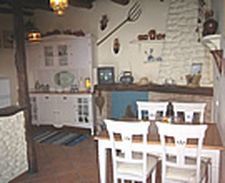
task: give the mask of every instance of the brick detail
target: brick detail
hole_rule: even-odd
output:
[[[166,40],[164,44],[162,52],[163,62],[160,63],[159,72],[159,77],[156,83],[164,83],[165,80],[169,78],[173,79],[178,84],[185,85],[186,83],[185,75],[190,74],[191,72],[191,67],[193,63],[202,63],[202,76],[200,82],[201,86],[212,86],[213,82],[212,70],[213,66],[209,53],[205,49],[201,42],[198,42],[198,33],[196,33],[198,14],[198,0],[190,0],[186,1],[182,0],[170,0],[167,23],[166,34]]]

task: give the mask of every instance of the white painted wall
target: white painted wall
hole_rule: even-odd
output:
[[[14,53],[13,49],[7,48],[3,48],[3,35],[2,35],[4,30],[10,30],[12,31],[13,27],[12,29],[13,24],[12,22],[13,20],[11,15],[0,14],[0,34],[1,38],[0,45],[0,77],[5,77],[10,79],[10,83],[11,97],[12,104],[16,104],[17,100],[17,86],[16,73],[16,69],[14,63]]]
[[[130,41],[135,40],[138,34],[147,34],[150,29],[155,29],[159,32],[165,32],[165,28],[167,17],[167,9],[169,1],[161,2],[157,0],[145,0],[141,1],[142,11],[141,17],[135,22],[129,22],[122,27],[103,43],[99,46],[97,51],[98,53],[97,62],[99,66],[106,66],[110,65],[115,66],[116,74],[116,80],[121,72],[127,70],[131,70],[137,82],[140,77],[147,76],[152,80],[155,80],[158,76],[158,71],[159,63],[145,64],[143,63],[144,59],[141,53],[142,50],[140,46],[134,44],[130,44]],[[102,38],[126,18],[129,8],[136,2],[132,0],[130,4],[126,6],[119,5],[109,0],[104,1],[97,1],[91,10],[85,10],[78,8],[69,7],[66,11],[64,17],[58,17],[51,12],[41,11],[36,11],[35,21],[37,26],[44,32],[56,29],[63,30],[68,29],[77,30],[81,29],[85,32],[90,32],[99,40]],[[99,24],[102,14],[107,14],[109,21],[107,29],[103,31],[100,30]],[[121,46],[121,50],[117,56],[112,51],[112,46],[114,38],[119,38]]]
[[[173,4],[185,2],[180,0],[165,0],[163,3],[158,0],[141,0],[142,12],[142,16],[135,22],[128,22],[97,48],[97,66],[114,66],[115,68],[116,82],[122,72],[122,71],[131,70],[135,79],[135,82],[138,82],[140,78],[146,76],[153,82],[162,83],[165,81],[166,77],[171,77],[175,80],[177,84],[186,84],[185,75],[191,72],[191,62],[200,62],[204,64],[203,71],[203,75],[201,81],[201,85],[212,85],[212,66],[208,58],[205,58],[205,52],[199,43],[196,43],[193,37],[184,44],[188,45],[191,40],[192,45],[191,48],[193,52],[190,53],[189,47],[184,46],[187,52],[184,55],[180,48],[180,57],[174,57],[174,53],[170,50],[177,50],[180,44],[179,45],[180,38],[176,40],[177,47],[171,47],[169,42],[167,45],[167,51],[163,51],[164,62],[158,62],[144,63],[146,56],[144,52],[145,49],[150,47],[154,49],[155,56],[159,56],[165,45],[160,43],[140,44],[130,44],[130,41],[135,40],[139,34],[147,34],[150,29],[156,29],[157,32],[163,33],[168,31],[168,10],[170,2]],[[49,11],[37,10],[31,19],[43,33],[54,30],[54,29],[65,30],[69,29],[74,31],[79,30],[83,30],[84,32],[93,34],[96,40],[100,40],[116,26],[125,19],[129,10],[136,0],[132,0],[127,6],[122,6],[109,0],[98,0],[94,3],[94,7],[90,10],[86,9],[70,7],[65,11],[65,15],[60,17]],[[11,81],[12,95],[12,99],[13,105],[17,100],[17,89],[16,72],[14,64],[14,53],[9,49],[0,49],[1,62],[0,63],[0,76],[9,77]],[[186,22],[185,15],[190,16],[190,12],[196,16],[196,6],[197,0],[191,0],[186,9],[184,14],[180,13],[177,21],[181,20]],[[1,14],[0,19],[1,23],[0,30],[8,28],[12,30],[12,16]],[[103,31],[100,30],[100,19],[103,14],[107,14],[109,20],[108,27]],[[121,49],[119,54],[115,55],[112,50],[113,41],[117,37],[120,41]],[[171,12],[179,10],[179,6]],[[183,55],[184,56],[183,60],[179,58]],[[194,22],[195,17],[191,17]],[[193,56],[189,59],[190,54]],[[191,28],[193,30],[193,24]],[[199,58],[199,60],[194,58]]]
[[[214,103],[215,109],[214,113],[215,117],[215,123],[216,121],[219,128],[221,137],[221,138],[225,147],[225,115],[224,111],[225,107],[225,97],[224,93],[225,89],[225,71],[223,67],[223,71],[224,70],[222,74],[219,74],[215,66],[214,69]],[[221,48],[223,49],[224,57],[225,59],[225,12],[225,0],[214,0],[216,1],[212,1],[212,6],[215,13],[215,16],[219,23],[219,27],[218,34],[219,32],[222,36]],[[224,172],[225,168],[225,152],[223,152],[222,155],[221,168],[221,172],[222,172]],[[223,173],[222,173],[220,181],[221,183],[225,182],[225,174]]]
[[[186,84],[185,75],[191,73],[191,63],[203,63],[203,72],[201,82],[202,85],[212,85],[212,66],[201,44],[197,42],[197,35],[194,30],[197,25],[197,0],[192,0],[185,4],[186,1],[174,0],[165,0],[163,3],[158,0],[141,0],[142,12],[143,12],[139,20],[133,23],[127,23],[116,32],[112,36],[99,46],[97,50],[98,54],[97,60],[98,66],[114,66],[116,71],[116,81],[118,80],[118,76],[123,72],[121,71],[131,70],[134,76],[136,82],[138,82],[140,78],[145,76],[149,78],[149,80],[159,83],[163,83],[166,77],[171,77],[179,84]],[[100,40],[116,26],[126,18],[129,8],[134,4],[135,0],[133,0],[126,6],[119,5],[109,0],[99,1],[101,0],[95,2],[94,7],[90,10],[78,8],[70,7],[65,11],[65,16],[59,17],[51,12],[41,11],[42,10],[36,11],[34,21],[36,24],[44,33],[55,29],[64,30],[68,29],[75,30],[79,30],[80,29],[87,33],[91,33],[95,36],[97,40]],[[160,43],[140,44],[130,44],[130,41],[135,40],[138,34],[147,34],[150,29],[156,29],[157,32],[163,33],[168,31],[168,9],[170,4],[179,4],[169,13],[178,15],[174,26],[178,27],[177,32],[182,35],[181,38],[175,39],[176,46],[171,47],[169,42],[167,45],[167,55],[165,55],[165,64],[161,64],[160,62],[144,63],[145,56],[144,49],[148,47],[154,48],[154,52],[155,56],[159,56],[165,46]],[[107,14],[109,21],[107,29],[103,31],[100,30],[99,22],[103,14]],[[115,55],[112,50],[113,41],[116,37],[119,39],[121,47],[119,54]],[[185,46],[180,49],[180,58],[171,51],[180,47],[180,41],[185,42]],[[189,31],[182,31],[182,26],[178,26],[181,20],[185,24],[189,21],[190,24]],[[170,65],[169,72],[164,71],[169,69],[164,66],[169,64]],[[175,58],[171,62],[171,55]],[[186,49],[187,50],[184,54],[182,50]],[[184,9],[185,13],[180,11]],[[181,3],[184,4],[182,9]],[[173,71],[175,67],[177,71]],[[185,40],[188,37],[192,38]],[[180,72],[175,72],[180,70]]]

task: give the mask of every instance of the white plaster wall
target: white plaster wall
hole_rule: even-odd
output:
[[[164,62],[161,62],[159,74],[158,82],[163,83],[168,77],[176,81],[176,83],[186,85],[186,79],[184,75],[191,74],[192,66],[193,63],[198,63],[202,64],[202,76],[200,81],[201,85],[209,86],[213,84],[212,79],[212,63],[209,54],[200,41],[198,43],[199,36],[197,32],[196,33],[198,14],[198,7],[199,9],[198,1],[194,0],[185,1],[179,0],[171,0],[170,3],[168,12],[167,31],[166,29],[167,40],[163,50],[163,54]]]
[[[225,146],[225,115],[224,111],[225,107],[225,97],[224,93],[225,89],[225,72],[224,67],[222,74],[219,74],[217,69],[218,68],[214,67],[214,106],[215,112],[214,110],[215,120],[216,121],[219,128],[222,141]],[[215,0],[213,1],[212,2],[212,6],[215,13],[216,20],[219,22],[219,28],[218,33],[222,34],[221,48],[223,49],[224,57],[225,58],[225,8],[225,0]],[[223,173],[225,169],[225,153],[223,150],[222,154],[221,169],[221,174],[220,181],[221,183],[225,182],[225,174]]]
[[[24,120],[23,112],[20,112],[12,116],[6,117],[0,117],[0,183],[7,183],[24,172],[28,170],[27,157],[27,148],[25,139],[25,135]],[[17,130],[12,130],[15,129]]]
[[[141,0],[142,12],[143,12],[139,20],[133,23],[127,23],[116,32],[112,36],[99,46],[97,50],[98,54],[97,61],[98,66],[115,66],[117,80],[122,71],[131,70],[135,78],[135,82],[139,80],[141,77],[146,76],[152,81],[160,83],[163,83],[166,78],[171,77],[179,84],[186,84],[185,75],[191,73],[191,63],[203,63],[203,72],[201,82],[202,85],[212,85],[212,65],[204,48],[201,44],[197,42],[197,35],[194,31],[197,25],[197,15],[198,7],[197,0],[184,1],[180,0],[168,0],[161,2],[158,0]],[[75,30],[79,30],[80,29],[87,33],[92,33],[98,41],[102,38],[126,18],[129,8],[134,4],[135,0],[133,0],[126,6],[119,5],[109,0],[100,0],[95,2],[94,7],[90,10],[78,8],[70,7],[65,11],[65,16],[59,17],[51,12],[41,11],[36,11],[34,19],[37,26],[44,32],[50,31],[55,29],[64,30],[68,29]],[[157,32],[163,32],[170,30],[171,27],[174,27],[172,31],[177,31],[181,36],[177,39],[173,39],[174,37],[169,34],[167,36],[175,41],[173,45],[169,42],[164,45],[160,43],[140,44],[130,44],[130,41],[136,39],[138,34],[146,34],[151,29],[156,29]],[[144,51],[145,47],[150,47],[155,49],[155,55],[160,55],[161,51],[165,61],[160,63],[161,62],[144,63]],[[107,29],[103,31],[100,30],[99,25],[102,14],[107,14],[109,21]],[[115,55],[112,50],[113,41],[115,38],[119,38],[121,49],[119,54]],[[168,16],[173,14],[176,18],[168,23]]]
[[[14,63],[14,53],[13,49],[5,48],[3,48],[3,39],[2,34],[3,30],[12,30],[13,23],[12,22],[13,20],[11,15],[0,14],[0,40],[1,38],[0,45],[0,77],[5,77],[10,79],[11,98],[12,104],[16,104],[17,100],[17,88],[16,69]]]
[[[110,65],[115,66],[116,74],[116,80],[121,72],[127,70],[131,70],[137,82],[140,77],[147,76],[152,80],[155,80],[158,76],[158,71],[159,63],[145,64],[142,52],[142,46],[135,44],[130,44],[130,41],[135,40],[138,34],[147,34],[150,29],[155,29],[159,32],[165,32],[166,19],[167,15],[167,10],[169,1],[161,2],[158,0],[141,0],[142,14],[140,18],[135,22],[128,22],[117,31],[108,39],[97,48],[97,64],[100,66],[106,66]],[[78,30],[80,29],[87,33],[92,33],[98,41],[102,38],[126,18],[129,8],[136,2],[133,0],[126,6],[119,5],[108,0],[96,1],[93,8],[89,10],[78,8],[69,7],[66,11],[64,17],[58,17],[51,12],[41,11],[37,11],[34,20],[39,28],[44,32],[56,29],[63,30],[67,29]],[[102,14],[107,14],[109,20],[108,27],[103,31],[100,30],[99,24]],[[112,46],[114,38],[119,38],[121,46],[120,52],[116,56],[112,51]],[[155,48],[155,44],[151,46]]]

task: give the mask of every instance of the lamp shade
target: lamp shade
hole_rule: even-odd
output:
[[[64,14],[64,10],[68,7],[68,0],[50,0],[50,5],[54,12],[58,15],[62,15]]]
[[[27,35],[28,41],[35,43],[39,43],[41,40],[41,35],[40,31],[34,30],[33,30],[29,32],[28,33]]]
[[[25,26],[26,30],[26,39],[30,42],[35,43],[39,43],[41,40],[41,33],[38,28],[37,29],[31,21],[28,21]]]

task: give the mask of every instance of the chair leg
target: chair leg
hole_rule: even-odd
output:
[[[212,183],[212,167],[211,160],[208,164],[208,168],[207,166],[208,169],[208,173],[207,178],[208,176],[207,183]]]
[[[156,183],[156,168],[152,171],[151,176],[151,183]]]

